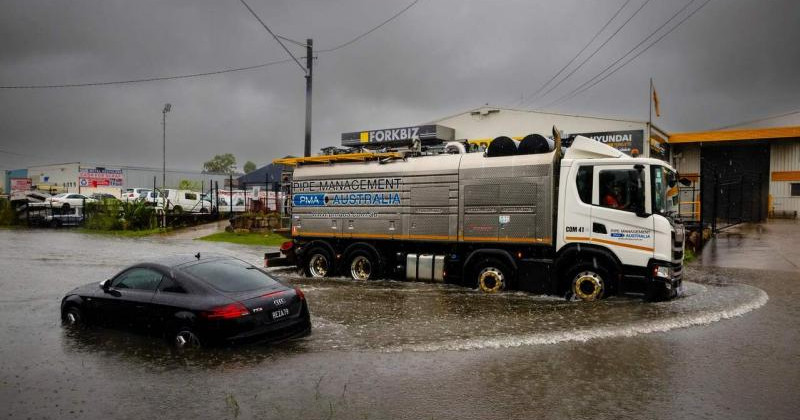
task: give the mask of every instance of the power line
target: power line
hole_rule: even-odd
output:
[[[758,122],[782,117],[786,116],[800,113],[800,109],[796,109],[794,110],[764,117],[745,121],[741,121],[723,126],[718,127],[713,130],[721,130],[738,126],[747,125]]]
[[[540,86],[536,92],[534,92],[528,100],[535,100],[538,94],[567,68],[588,48],[619,14],[628,4],[632,0],[626,0],[616,12],[591,39],[578,53],[546,82]],[[527,101],[524,97],[518,102],[519,106]]]
[[[195,78],[251,70],[294,61],[299,63],[297,59],[290,53],[291,59],[276,60],[260,64],[242,67],[226,68],[212,71],[168,76],[157,76],[144,78],[101,82],[46,84],[12,85],[6,85],[0,86],[0,89],[8,90],[15,89],[41,89],[70,88],[100,86],[122,85],[151,82]],[[360,35],[344,43],[334,47],[319,51],[317,52],[331,52],[345,47],[359,40],[385,25],[399,16],[420,1],[416,0],[403,9],[380,24]],[[273,33],[268,29],[273,36],[305,47],[305,44]],[[301,66],[304,72],[305,67]]]
[[[305,74],[307,70],[283,43],[279,37],[275,34],[244,0],[239,0],[258,21],[273,37],[297,64]]]
[[[645,41],[654,35],[668,23],[685,10],[689,5],[693,4],[696,0],[692,0],[668,20],[641,42],[627,53],[621,57],[591,79],[580,86],[576,89],[564,96],[546,105],[545,108],[570,99],[575,96],[591,88],[609,77],[642,54],[676,29],[695,14],[707,5],[712,0],[707,0],[666,32],[629,59],[613,70],[604,76],[585,87],[585,85],[601,75],[613,66],[618,63],[633,51]]]
[[[325,53],[335,51],[348,46],[354,43],[368,35],[387,24],[401,15],[419,2],[419,0],[415,0],[401,10],[384,21],[378,25],[348,41],[337,46],[325,49],[317,50],[321,53]]]
[[[560,81],[545,92],[542,96],[546,96],[570,77],[593,57],[612,39],[652,0],[647,0],[641,4],[636,11],[613,33],[590,55],[586,58],[566,76],[560,80]]]
[[[153,77],[118,81],[80,83],[42,85],[20,85],[0,86],[0,89],[36,89],[59,88],[66,88],[96,86],[121,85],[148,82],[171,80],[209,76],[227,73],[237,72],[267,67],[292,61],[291,59],[283,59],[250,66],[231,68],[199,73],[194,73],[181,75]]]

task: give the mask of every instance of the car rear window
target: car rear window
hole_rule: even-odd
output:
[[[253,290],[275,286],[278,282],[266,274],[249,264],[238,260],[219,260],[215,261],[203,262],[183,268],[182,270],[204,281],[220,291],[227,292],[239,292]]]

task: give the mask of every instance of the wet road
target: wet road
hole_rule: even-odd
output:
[[[72,332],[61,328],[58,312],[60,297],[75,285],[103,280],[130,263],[170,253],[223,252],[260,264],[264,249],[194,241],[185,236],[148,239],[109,238],[63,231],[0,231],[0,344],[0,416],[7,418],[188,418],[585,418],[796,418],[800,380],[800,313],[797,271],[766,271],[700,266],[687,269],[691,282],[683,299],[648,305],[636,299],[616,298],[590,305],[570,303],[555,298],[515,293],[487,296],[456,287],[404,282],[355,283],[342,280],[311,281],[284,270],[275,273],[307,291],[315,329],[310,338],[286,343],[209,350],[179,355],[159,340],[106,329]]]

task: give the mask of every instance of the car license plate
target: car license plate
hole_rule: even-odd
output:
[[[283,309],[276,310],[272,312],[272,318],[275,319],[281,318],[289,314],[289,312],[290,312],[288,308],[281,308]]]

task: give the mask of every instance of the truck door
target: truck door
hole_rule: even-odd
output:
[[[614,252],[624,265],[646,266],[654,251],[654,222],[650,207],[649,172],[644,165],[595,165],[593,177],[593,208],[591,214],[591,242],[606,247]]]

